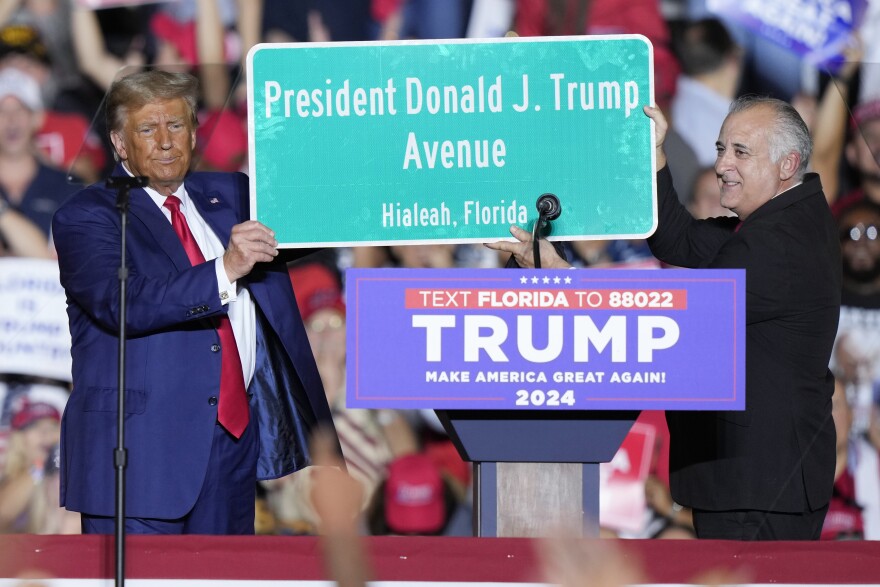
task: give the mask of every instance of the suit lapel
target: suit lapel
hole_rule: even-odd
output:
[[[143,188],[132,189],[130,195],[130,210],[131,216],[141,222],[151,234],[160,248],[165,252],[178,271],[182,271],[192,267],[192,266],[181,243],[168,220]],[[117,174],[126,172],[122,169],[117,167]]]
[[[130,191],[130,214],[144,224],[159,246],[167,255],[179,272],[185,270],[192,266],[176,234],[165,216],[143,188]],[[194,205],[224,246],[228,244],[232,226],[239,222],[233,210],[218,191],[204,191],[198,181],[191,181],[189,177],[185,181],[187,192]],[[118,166],[113,175],[121,175],[126,173],[122,166]]]
[[[225,247],[228,245],[231,234],[231,230],[234,225],[240,222],[233,210],[219,191],[204,191],[197,181],[191,181],[188,177],[185,183],[188,195],[205,221]]]

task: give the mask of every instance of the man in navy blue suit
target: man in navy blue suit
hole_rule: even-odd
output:
[[[132,533],[169,534],[253,534],[255,480],[284,476],[310,464],[307,440],[312,427],[332,427],[330,413],[284,263],[279,262],[274,232],[257,221],[249,220],[248,178],[241,173],[188,173],[196,138],[197,81],[192,75],[155,70],[132,74],[113,83],[106,101],[107,124],[118,162],[114,176],[147,176],[148,187],[132,189],[127,234],[127,292],[125,390],[127,465],[126,529]],[[54,216],[53,231],[66,296],[73,344],[73,389],[62,422],[61,501],[68,509],[82,512],[84,533],[113,533],[115,502],[113,450],[116,444],[120,226],[115,192],[98,183],[74,194]]]

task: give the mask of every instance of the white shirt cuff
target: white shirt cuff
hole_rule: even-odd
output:
[[[223,258],[222,256],[215,259],[215,271],[217,279],[220,300],[222,305],[225,305],[232,301],[235,301],[237,297],[237,288],[235,282],[230,282],[226,273],[223,263]]]

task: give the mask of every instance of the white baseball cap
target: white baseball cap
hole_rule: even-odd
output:
[[[39,86],[35,80],[30,76],[14,68],[7,68],[0,71],[0,100],[8,96],[12,96],[16,98],[29,109],[32,111],[41,111],[43,107]]]

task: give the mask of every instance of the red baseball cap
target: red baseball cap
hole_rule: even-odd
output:
[[[446,518],[446,511],[443,480],[438,468],[430,458],[423,454],[412,454],[398,458],[390,464],[384,494],[386,523],[393,532],[404,534],[428,534],[437,532],[443,528]]]
[[[43,402],[34,402],[22,397],[20,403],[15,407],[11,421],[11,428],[16,431],[22,430],[39,420],[48,418],[56,421],[60,421],[60,414],[57,408],[51,404]]]
[[[307,321],[317,311],[323,309],[332,309],[344,314],[345,307],[339,282],[330,269],[317,261],[289,267],[289,274],[293,287],[296,299],[303,321]]]

